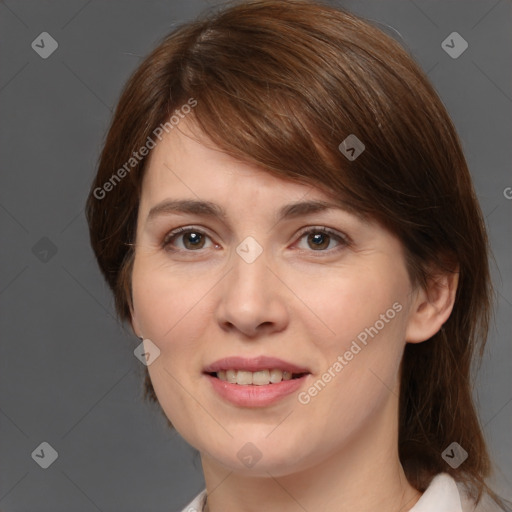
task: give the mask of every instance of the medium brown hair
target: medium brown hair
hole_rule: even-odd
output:
[[[488,244],[483,220],[457,133],[443,104],[421,69],[399,44],[370,23],[350,13],[311,1],[264,0],[236,4],[179,27],[162,41],[131,76],[120,98],[101,155],[98,171],[86,205],[91,241],[99,265],[113,293],[120,319],[130,320],[131,290],[130,282],[141,185],[147,158],[139,160],[100,199],[97,191],[131,158],[180,107],[194,98],[197,103],[191,116],[196,126],[226,153],[263,168],[273,175],[318,187],[360,213],[379,221],[402,241],[412,282],[424,287],[433,272],[459,269],[459,282],[453,312],[440,332],[424,343],[406,345],[401,367],[399,435],[399,454],[410,483],[422,492],[435,474],[445,471],[471,488],[478,500],[484,490],[496,497],[483,480],[490,474],[490,461],[471,394],[472,362],[482,355],[489,325],[492,297],[488,266]],[[457,470],[448,466],[440,455],[455,440],[470,454]],[[337,148],[352,133],[365,144],[365,150],[352,162]],[[149,400],[157,400],[146,369],[145,392]]]

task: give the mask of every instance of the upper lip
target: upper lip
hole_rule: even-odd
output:
[[[204,368],[204,373],[211,373],[226,370],[241,370],[253,372],[270,369],[278,369],[282,371],[287,371],[291,373],[310,373],[308,369],[275,357],[261,356],[253,358],[245,358],[237,356],[232,356],[217,360]]]

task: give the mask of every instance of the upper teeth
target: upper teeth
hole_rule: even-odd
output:
[[[217,377],[221,380],[240,385],[266,385],[272,383],[278,383],[284,380],[290,380],[292,377],[292,373],[287,371],[282,371],[278,369],[272,369],[270,370],[263,370],[254,372],[239,370],[223,370],[216,373]]]

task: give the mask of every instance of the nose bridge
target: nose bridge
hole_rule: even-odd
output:
[[[230,284],[231,290],[234,294],[247,295],[262,298],[266,290],[264,284],[267,284],[268,279],[270,272],[268,267],[269,263],[267,255],[262,253],[256,257],[254,253],[248,252],[247,257],[239,255],[237,249],[237,253],[233,258],[233,268],[231,273],[231,282]]]
[[[237,248],[232,260],[232,267],[225,279],[217,309],[217,319],[223,328],[237,329],[249,335],[256,333],[264,325],[269,329],[282,329],[287,321],[287,312],[278,281],[269,268],[272,264],[270,256],[261,246],[255,244],[253,240],[245,240]]]

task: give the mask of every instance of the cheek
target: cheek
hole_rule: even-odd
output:
[[[347,417],[351,417],[354,422],[378,409],[396,389],[398,371],[404,344],[407,303],[409,290],[407,277],[394,273],[395,279],[383,278],[382,273],[365,271],[330,282],[321,295],[311,294],[309,298],[312,308],[329,328],[329,335],[315,339],[318,353],[322,354],[323,366],[303,400],[325,411],[326,417],[336,417],[338,421],[346,423]]]
[[[178,272],[148,258],[141,257],[135,260],[132,277],[133,306],[136,319],[144,336],[149,338],[163,349],[169,344],[185,341],[181,336],[176,336],[177,332],[183,329],[183,325],[187,323],[188,317],[195,316],[201,307],[201,300],[204,296],[206,285],[200,276],[182,275]],[[187,331],[190,335],[185,338],[193,338],[194,332],[190,330],[190,324]],[[201,327],[196,322],[192,326]]]
[[[133,264],[132,285],[134,315],[144,337],[150,339],[160,350],[159,357],[147,368],[159,402],[165,413],[179,432],[183,432],[187,427],[190,418],[202,414],[196,410],[197,405],[184,390],[196,384],[195,380],[201,378],[200,343],[207,334],[206,318],[211,318],[211,311],[207,311],[208,303],[204,298],[212,284],[199,276],[190,279],[190,274],[184,276],[161,265],[141,258]]]
[[[164,392],[166,398],[160,403],[180,398],[179,382],[189,380],[200,374],[198,357],[200,340],[204,337],[205,323],[201,320],[208,318],[207,301],[203,300],[205,293],[204,285],[198,276],[191,279],[189,275],[184,278],[178,274],[141,257],[134,265],[132,281],[134,316],[143,336],[151,340],[160,349],[160,355],[148,368],[149,373],[156,393],[160,400]]]
[[[372,335],[379,334],[375,338],[401,341],[400,334],[403,330],[407,296],[409,291],[407,279],[395,274],[395,279],[387,279],[382,277],[385,272],[372,272],[367,269],[357,272],[344,273],[339,279],[326,281],[321,289],[310,288],[311,292],[307,296],[307,305],[316,318],[316,323],[320,318],[329,335],[317,338],[318,343],[329,351],[333,350],[337,352],[348,350],[352,341],[359,339],[363,343],[373,339]],[[304,289],[304,297],[308,293]]]

